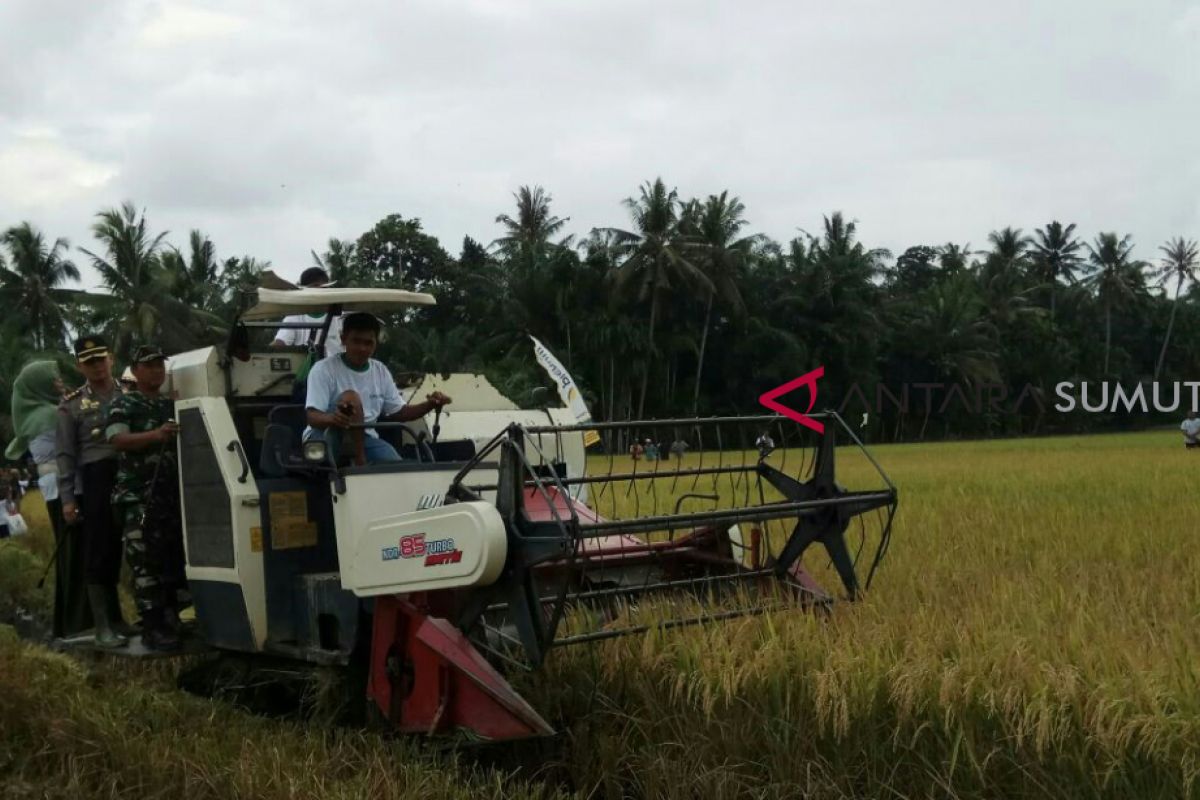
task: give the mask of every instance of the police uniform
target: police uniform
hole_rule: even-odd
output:
[[[85,535],[85,572],[88,583],[115,587],[119,577],[121,561],[121,534],[112,512],[111,497],[118,467],[116,453],[105,437],[104,431],[109,406],[123,391],[114,380],[108,392],[98,391],[86,384],[67,395],[59,405],[57,439],[58,449],[57,460],[60,497],[66,502],[74,502],[81,513]],[[93,337],[80,339],[76,344],[76,357],[82,361],[108,355],[107,345],[103,340]]]
[[[113,502],[123,523],[126,560],[133,576],[135,601],[143,619],[143,641],[153,647],[155,641],[175,640],[169,646],[177,646],[170,623],[177,605],[179,592],[185,585],[176,446],[174,440],[160,444],[152,444],[141,449],[120,451]],[[106,437],[109,442],[119,434],[151,432],[174,419],[174,402],[163,393],[153,398],[135,389],[116,398],[109,409]],[[134,362],[145,362],[164,358],[157,348],[142,346],[135,352]]]

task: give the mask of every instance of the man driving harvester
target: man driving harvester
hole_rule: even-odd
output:
[[[433,392],[421,403],[405,404],[387,367],[371,357],[377,348],[381,323],[370,313],[353,313],[343,317],[341,335],[344,352],[319,360],[308,374],[305,441],[325,438],[332,456],[336,459],[343,443],[343,431],[349,431],[354,463],[358,465],[401,461],[401,457],[392,445],[380,439],[375,429],[368,426],[380,421],[406,422],[418,419],[450,403],[452,399],[440,392]]]

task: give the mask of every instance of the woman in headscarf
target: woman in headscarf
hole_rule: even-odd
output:
[[[14,380],[11,405],[12,420],[15,437],[6,448],[5,457],[11,460],[21,460],[28,451],[37,466],[38,485],[44,498],[56,541],[55,588],[53,636],[61,638],[85,631],[93,626],[85,589],[82,532],[79,526],[67,527],[64,522],[58,488],[56,460],[58,448],[56,440],[57,408],[63,394],[63,385],[57,363],[53,361],[34,361],[25,366]]]

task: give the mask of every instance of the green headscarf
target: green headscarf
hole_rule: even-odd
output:
[[[25,366],[18,375],[13,385],[11,406],[12,420],[15,437],[8,445],[5,451],[5,457],[11,460],[19,460],[28,449],[30,441],[47,431],[55,429],[57,408],[61,395],[55,383],[60,377],[58,364],[53,361],[34,361]]]

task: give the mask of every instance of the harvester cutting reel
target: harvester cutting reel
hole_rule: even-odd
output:
[[[503,569],[490,585],[376,599],[369,694],[387,717],[405,731],[463,727],[492,740],[550,733],[550,726],[501,678],[502,669],[537,669],[553,648],[754,614],[799,608],[829,608],[835,597],[822,586],[837,581],[848,600],[859,599],[867,590],[888,547],[897,501],[897,489],[837,413],[812,415],[825,426],[823,435],[776,416],[663,420],[562,426],[508,426],[454,476],[445,503],[493,503],[504,523],[507,548]],[[577,475],[560,455],[569,451],[572,436],[602,442],[605,455],[591,455]],[[852,460],[853,473],[872,487],[852,492],[835,480],[837,456]],[[836,447],[839,434],[851,445]]]

